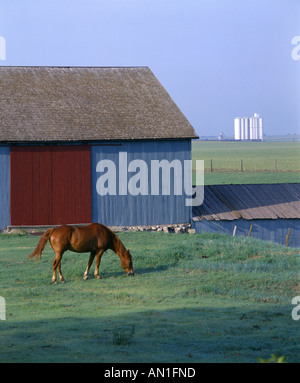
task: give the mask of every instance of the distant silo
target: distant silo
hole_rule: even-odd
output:
[[[254,117],[250,117],[251,121],[252,119],[252,124],[253,138],[251,139],[256,140],[257,140],[258,136],[257,131],[258,130],[257,127],[257,119]]]
[[[244,116],[241,120],[241,139],[244,140],[245,140],[245,126],[246,120]]]
[[[234,136],[235,140],[263,140],[263,127],[262,118],[258,116],[260,115],[256,113],[255,113],[253,117],[236,117],[234,120]]]
[[[244,138],[245,140],[249,140],[250,137],[249,132],[249,120],[248,118],[244,118]]]
[[[234,120],[234,134],[235,140],[240,140],[241,138],[241,129],[240,118],[238,117],[237,116]]]
[[[254,139],[254,130],[253,121],[250,117],[249,120],[249,139],[252,140]]]
[[[259,130],[259,140],[263,141],[263,126],[262,119],[261,116],[258,120]]]
[[[257,140],[258,138],[258,116],[260,116],[256,113],[253,115],[255,116],[250,118],[253,120],[254,132],[253,139]]]

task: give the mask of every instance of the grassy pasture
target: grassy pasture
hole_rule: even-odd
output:
[[[300,182],[300,142],[242,142],[194,141],[192,145],[192,155],[193,159],[205,160],[205,185],[215,184],[275,183],[294,182]],[[275,172],[275,158],[277,162],[277,172]],[[241,159],[243,162],[243,173],[241,170]],[[211,173],[211,159],[213,170]]]
[[[291,319],[292,297],[299,295],[299,249],[291,249],[249,238],[233,237],[211,234],[181,235],[149,232],[124,232],[119,234],[120,238],[132,251],[136,275],[128,278],[121,268],[118,256],[110,251],[103,256],[100,269],[101,280],[94,279],[93,272],[87,282],[82,279],[89,255],[66,252],[63,258],[62,269],[68,283],[55,285],[51,284],[53,252],[48,243],[40,262],[25,260],[40,239],[33,236],[0,235],[0,295],[6,299],[6,321],[0,321],[0,362],[236,362],[257,362],[259,357],[266,359],[273,354],[286,357],[288,362],[299,362],[299,323]]]

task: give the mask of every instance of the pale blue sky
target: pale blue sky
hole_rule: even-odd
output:
[[[226,136],[233,135],[233,119],[237,116],[250,116],[257,112],[264,118],[264,134],[300,133],[300,60],[293,60],[292,51],[295,46],[291,42],[294,36],[300,36],[300,0],[51,0],[0,0],[0,35],[6,39],[6,60],[0,61],[0,65],[99,66],[148,66],[167,90],[200,136],[218,135],[221,130]]]

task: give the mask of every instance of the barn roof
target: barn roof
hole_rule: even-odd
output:
[[[101,67],[0,67],[0,142],[63,141],[117,140],[146,139],[173,139],[198,138],[195,130],[148,67],[121,67],[117,68]]]
[[[272,184],[222,185],[204,186],[204,201],[202,205],[193,208],[193,221],[205,220],[209,221],[230,220],[234,220],[242,218],[246,220],[261,219],[276,219],[280,218],[285,219],[300,219],[300,183],[296,183],[290,184],[287,183],[283,184]]]

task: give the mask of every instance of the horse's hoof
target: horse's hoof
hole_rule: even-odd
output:
[[[88,275],[84,275],[83,280],[87,280],[88,279]]]
[[[96,280],[97,279],[101,279],[100,275],[95,275]]]
[[[66,283],[66,280],[61,280],[60,282],[62,283]]]
[[[57,282],[58,281],[52,281],[54,285],[55,284],[56,286]]]

